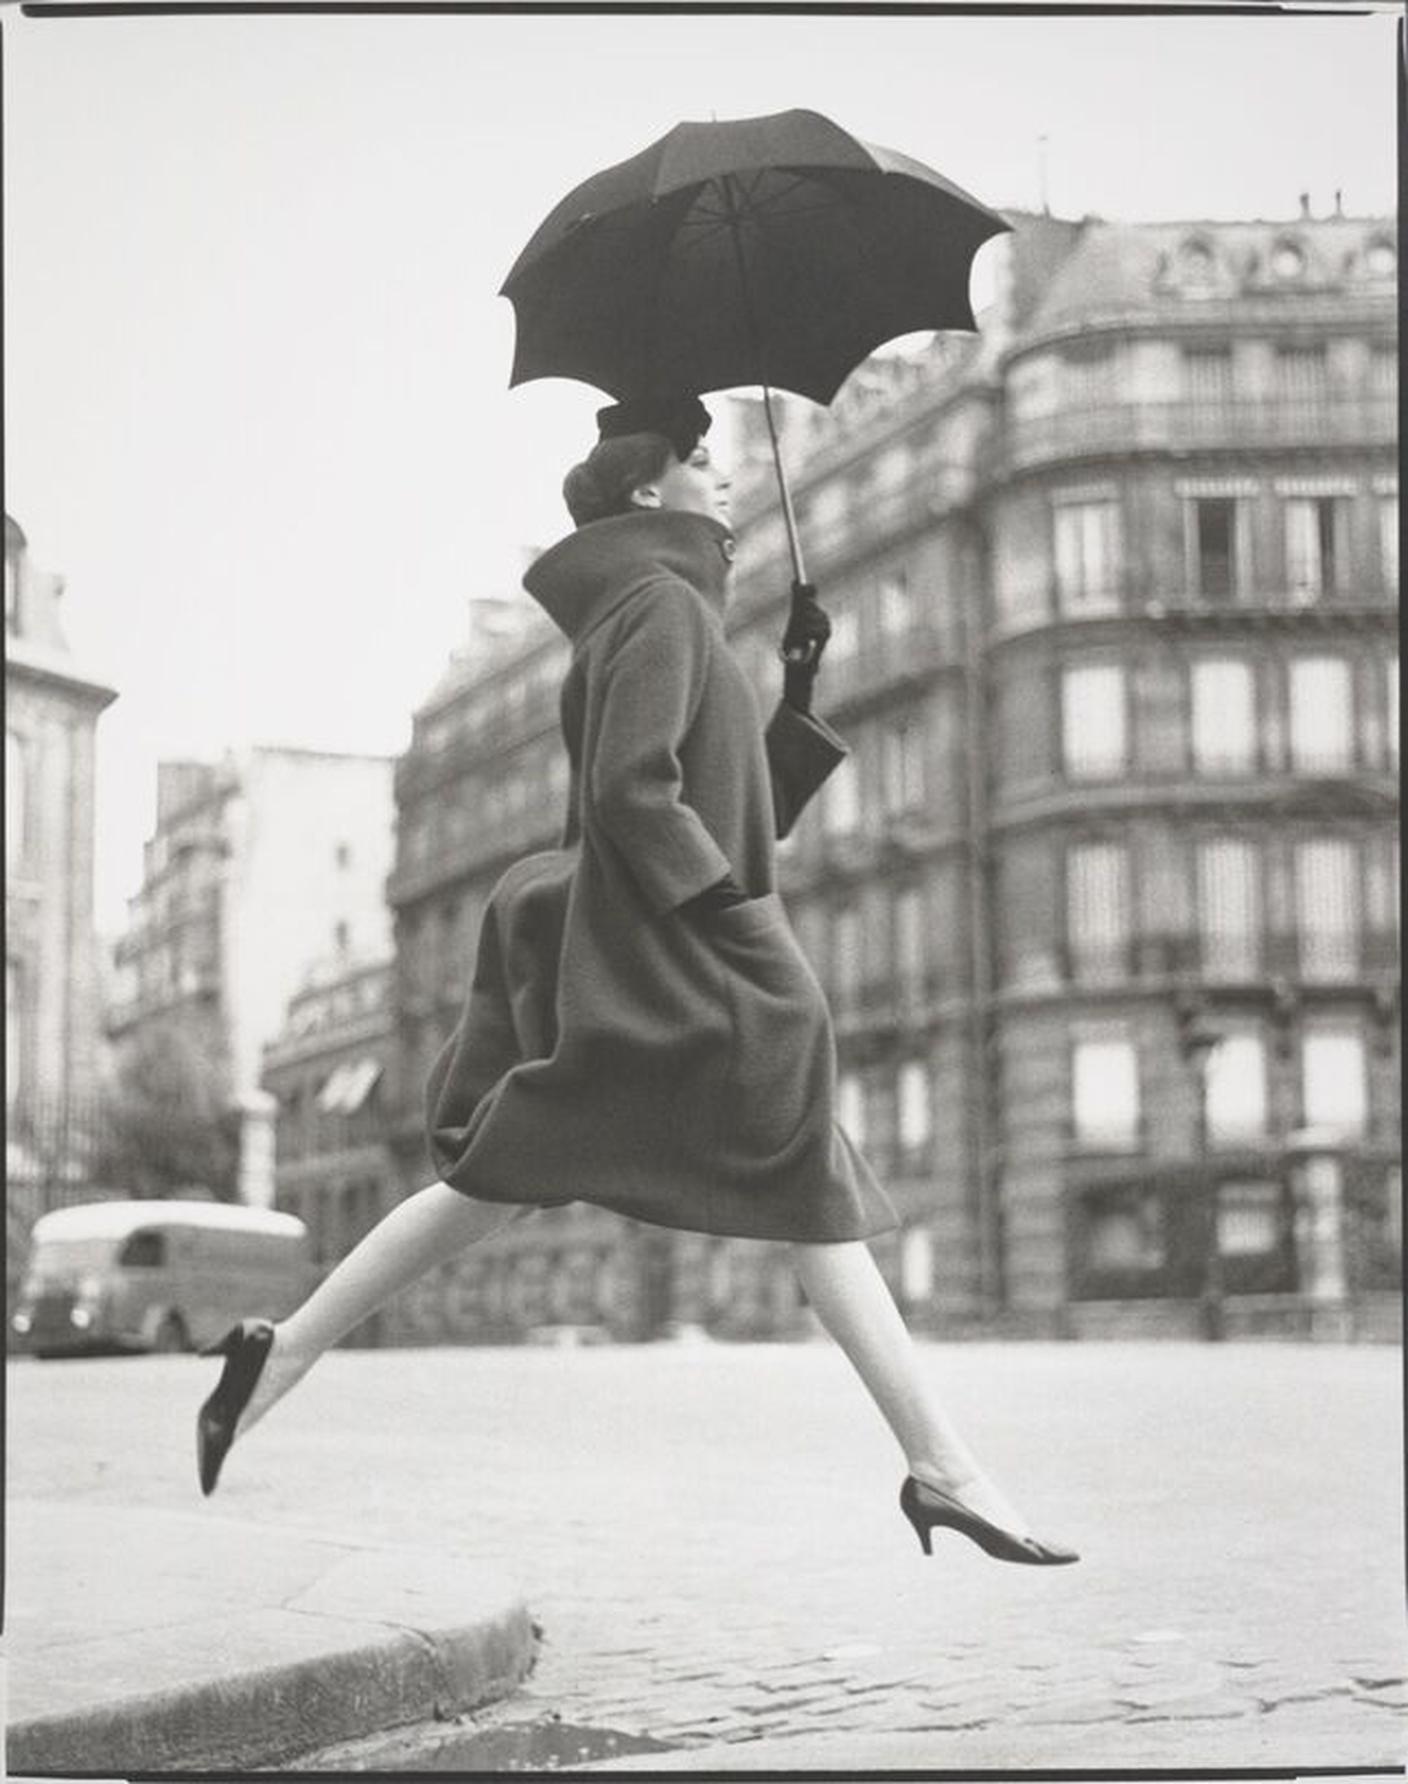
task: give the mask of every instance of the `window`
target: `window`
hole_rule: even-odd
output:
[[[1327,386],[1327,366],[1324,348],[1295,348],[1278,351],[1276,363],[1278,393],[1285,400],[1313,407],[1320,405],[1325,398]]]
[[[1355,978],[1359,965],[1360,895],[1357,854],[1354,843],[1340,838],[1297,843],[1295,850],[1295,875],[1300,964],[1304,977],[1319,981]]]
[[[1064,397],[1069,407],[1080,410],[1092,410],[1109,404],[1116,400],[1115,358],[1108,349],[1069,354],[1064,360],[1062,377]]]
[[[809,505],[811,522],[820,534],[843,526],[847,518],[850,504],[850,494],[846,484],[842,479],[836,478],[824,484],[812,494]]]
[[[1058,503],[1055,512],[1055,550],[1058,593],[1061,611],[1068,614],[1104,613],[1119,610],[1118,585],[1120,565],[1120,534],[1118,505],[1113,501]]]
[[[931,1085],[928,1069],[923,1062],[909,1061],[900,1067],[897,1086],[898,1106],[898,1135],[901,1151],[912,1152],[926,1145],[931,1138],[932,1128]]]
[[[913,600],[906,573],[902,570],[889,573],[882,578],[879,587],[879,615],[881,631],[886,638],[901,637],[910,630],[914,622]]]
[[[18,565],[16,559],[7,553],[5,558],[4,571],[5,622],[7,630],[12,631],[19,629]]]
[[[334,926],[334,948],[339,955],[347,953],[350,942],[350,929],[346,920],[338,920]]]
[[[1399,726],[1400,722],[1399,677],[1400,666],[1398,654],[1394,652],[1386,657],[1384,665],[1385,715],[1385,753],[1388,763],[1396,770],[1399,760]]]
[[[910,1305],[931,1300],[934,1290],[934,1242],[932,1233],[925,1227],[915,1227],[904,1233],[901,1243],[901,1289],[904,1300]]]
[[[922,809],[925,800],[924,739],[918,715],[901,720],[883,731],[883,753],[882,760],[884,805],[888,815],[897,815]]]
[[[823,792],[823,828],[827,835],[836,836],[852,834],[859,827],[860,813],[856,756],[852,754],[843,759],[826,782]]]
[[[857,1073],[844,1071],[838,1078],[835,1116],[838,1124],[858,1148],[863,1148],[866,1140],[865,1125],[865,1102],[862,1084]]]
[[[27,748],[25,740],[17,733],[7,728],[5,766],[5,849],[7,868],[13,871],[22,867],[27,850],[27,809],[28,775]]]
[[[797,913],[794,928],[799,943],[805,956],[820,980],[825,982],[827,977],[827,921],[825,911],[814,905],[808,905]]]
[[[826,650],[827,667],[833,667],[839,662],[851,660],[855,655],[858,647],[858,625],[856,609],[848,605],[828,610],[832,628]]]
[[[839,1009],[853,1008],[860,990],[863,968],[863,933],[859,909],[852,906],[837,911],[834,921],[832,959],[833,989]]]
[[[1257,740],[1254,675],[1251,665],[1244,660],[1204,658],[1193,663],[1191,673],[1191,721],[1193,765],[1198,774],[1247,774],[1254,770]]]
[[[1179,274],[1185,289],[1195,289],[1205,286],[1211,282],[1215,265],[1213,253],[1209,244],[1201,239],[1192,238],[1181,244],[1178,255]]]
[[[1357,1030],[1324,1028],[1307,1031],[1302,1042],[1302,1089],[1304,1122],[1307,1127],[1328,1127],[1350,1135],[1362,1134],[1367,1124],[1368,1109],[1366,1060],[1364,1038]]]
[[[1232,361],[1230,351],[1224,350],[1185,350],[1183,357],[1185,395],[1191,402],[1217,407],[1225,406],[1231,399],[1233,392]]]
[[[1206,1126],[1209,1143],[1216,1145],[1247,1143],[1265,1136],[1267,1117],[1266,1054],[1260,1034],[1246,1033],[1226,1035],[1212,1051],[1206,1065]]]
[[[1137,1055],[1133,1044],[1126,1036],[1112,1035],[1079,1039],[1074,1044],[1072,1058],[1072,1095],[1073,1129],[1077,1144],[1088,1149],[1123,1150],[1139,1145],[1139,1092]]]
[[[1123,844],[1102,842],[1073,845],[1067,854],[1067,923],[1072,975],[1079,979],[1104,979],[1121,976],[1126,966],[1129,938],[1129,898],[1127,854]]]
[[[1333,657],[1299,657],[1290,664],[1290,739],[1292,768],[1313,775],[1349,770],[1353,761],[1353,733],[1350,665],[1346,659]]]
[[[1085,1201],[1085,1270],[1091,1275],[1161,1272],[1167,1261],[1162,1204],[1154,1192],[1121,1189],[1090,1194]]]
[[[1397,494],[1381,496],[1378,501],[1378,521],[1382,586],[1385,593],[1399,593],[1399,503]]]
[[[1223,1258],[1264,1258],[1280,1251],[1284,1244],[1286,1228],[1283,1193],[1279,1184],[1265,1181],[1229,1182],[1218,1185],[1216,1217],[1218,1253]]]
[[[1293,601],[1304,604],[1341,590],[1345,555],[1339,547],[1345,522],[1343,498],[1332,496],[1286,498],[1284,508],[1287,587]]]
[[[1202,970],[1207,977],[1246,980],[1257,977],[1259,969],[1260,897],[1258,853],[1253,843],[1239,839],[1217,839],[1197,845],[1197,889],[1198,923]]]
[[[1188,513],[1189,583],[1191,591],[1209,602],[1228,602],[1238,595],[1239,509],[1237,499],[1230,497],[1207,497],[1190,500]]]
[[[925,974],[924,897],[920,887],[907,887],[898,893],[895,900],[893,918],[894,950],[894,978],[897,994],[902,1001],[917,1001],[923,995]]]
[[[1064,666],[1061,681],[1063,758],[1065,773],[1072,779],[1114,779],[1126,771],[1128,751],[1125,670],[1119,665]]]
[[[165,1235],[157,1231],[148,1230],[132,1233],[121,1249],[117,1260],[120,1266],[132,1268],[163,1268],[167,1262],[167,1247]]]

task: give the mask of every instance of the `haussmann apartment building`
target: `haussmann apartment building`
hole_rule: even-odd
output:
[[[1012,213],[1014,233],[994,246],[997,296],[980,333],[866,363],[830,410],[784,402],[784,443],[811,574],[834,621],[817,703],[853,750],[781,852],[783,895],[837,1019],[840,1119],[879,1169],[902,1222],[875,1250],[919,1327],[1080,1337],[1118,1333],[1388,1335],[1396,1328],[1399,1266],[1397,258],[1391,221],[1308,212],[1282,221],[1121,224]],[[427,1179],[418,1088],[463,999],[485,896],[512,859],[557,840],[567,782],[555,711],[566,645],[521,595],[521,623],[491,651],[468,651],[421,709],[396,779],[394,1132],[403,1192]],[[543,1324],[788,1335],[808,1328],[785,1257],[766,1246],[647,1229],[580,1206],[540,1216],[437,1272],[398,1306],[391,1334],[404,1339],[503,1337]],[[776,700],[790,565],[756,411],[740,404],[739,550],[730,633],[766,708]]]

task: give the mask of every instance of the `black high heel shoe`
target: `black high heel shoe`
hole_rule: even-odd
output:
[[[932,1555],[932,1530],[936,1527],[950,1528],[968,1537],[993,1558],[1021,1564],[1046,1566],[1071,1564],[1079,1560],[1079,1555],[1070,1549],[1006,1531],[965,1506],[962,1501],[910,1476],[905,1479],[900,1495],[900,1507],[915,1530],[925,1555]]]
[[[222,1339],[199,1353],[204,1356],[222,1355],[227,1359],[219,1383],[200,1409],[197,1422],[197,1457],[201,1490],[206,1497],[214,1490],[225,1458],[233,1442],[239,1418],[247,1406],[273,1344],[274,1326],[265,1320],[247,1320],[230,1330]]]

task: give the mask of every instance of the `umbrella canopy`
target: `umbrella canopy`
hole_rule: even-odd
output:
[[[584,181],[554,208],[519,255],[501,290],[514,306],[518,332],[511,385],[554,375],[583,380],[618,398],[682,391],[701,393],[751,384],[779,387],[827,404],[852,369],[887,339],[918,330],[975,328],[968,292],[972,257],[982,242],[1010,227],[1003,218],[925,165],[892,151],[864,143],[815,111],[794,110],[759,118],[678,125],[641,153]]]

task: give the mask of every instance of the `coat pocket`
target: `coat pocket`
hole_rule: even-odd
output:
[[[718,933],[743,938],[778,929],[789,934],[787,920],[779,894],[773,892],[738,903],[724,906],[711,914],[707,921],[711,929]]]
[[[746,1153],[753,1164],[761,1167],[787,1149],[810,1120],[829,1126],[831,1111],[831,1048],[829,1018],[819,984],[795,940],[778,895],[770,894],[717,912],[710,927],[716,941],[732,1028],[732,1056],[725,1080],[720,1139],[727,1153]]]

